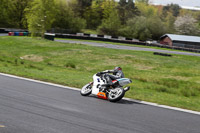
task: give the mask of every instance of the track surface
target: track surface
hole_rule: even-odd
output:
[[[113,103],[90,96],[91,97],[81,97],[79,91],[66,89],[64,88],[47,85],[4,76],[0,75],[0,133],[199,133],[200,129],[199,122],[200,124],[200,115],[191,114],[177,111],[160,108],[124,100],[117,103]]]
[[[84,41],[68,40],[62,40],[56,39],[55,41],[59,42],[68,43],[73,43],[82,44],[94,46],[101,47],[116,49],[132,50],[143,51],[159,52],[171,54],[187,55],[194,56],[200,56],[200,54],[196,53],[184,52],[173,51],[167,50],[162,50],[150,48],[146,48],[138,47],[131,46],[115,45],[106,43],[102,43],[90,42]]]

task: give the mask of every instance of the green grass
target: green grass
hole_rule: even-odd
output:
[[[83,33],[92,34],[98,34],[96,30],[88,29],[83,29],[82,31]]]
[[[174,55],[171,57],[166,57],[155,55],[151,52],[147,52],[124,50],[109,49],[89,46],[87,45],[62,43],[27,37],[0,37],[0,72],[12,74],[61,84],[69,86],[81,88],[83,85],[91,81],[93,74],[106,69],[112,69],[116,66],[120,66],[122,67],[126,77],[132,79],[131,90],[126,93],[126,97],[173,106],[200,111],[200,57],[180,55]]]

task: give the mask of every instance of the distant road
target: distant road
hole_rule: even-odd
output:
[[[56,39],[54,40],[58,42],[69,43],[73,43],[82,44],[94,46],[98,47],[102,47],[116,49],[130,50],[143,51],[159,52],[163,53],[174,54],[185,55],[196,56],[200,56],[200,54],[196,53],[184,52],[173,51],[167,50],[162,50],[150,48],[146,48],[131,46],[116,45],[105,43],[90,42],[84,41],[86,40],[81,41],[73,40],[62,40]],[[7,36],[8,34],[1,33],[0,36]]]
[[[0,33],[0,36],[8,36],[8,33]]]
[[[184,52],[174,51],[166,50],[162,50],[150,48],[146,48],[131,46],[116,45],[105,43],[90,42],[84,41],[86,40],[81,41],[73,40],[62,40],[56,39],[54,40],[58,42],[69,43],[73,43],[82,44],[94,46],[101,47],[116,49],[130,50],[145,51],[158,52],[172,54],[186,55],[195,56],[200,56],[200,54],[196,53]]]
[[[102,100],[91,96],[87,97],[81,96],[79,91],[75,90],[71,90],[63,87],[59,87],[36,82],[28,81],[5,76],[0,74],[0,133],[199,133],[200,129],[200,115],[192,114],[178,111],[161,108],[130,101],[122,100],[117,103],[112,103],[106,100]]]

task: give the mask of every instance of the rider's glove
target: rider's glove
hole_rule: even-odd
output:
[[[106,72],[100,72],[100,74],[104,74]]]
[[[95,75],[100,76],[101,76],[101,72],[99,72]]]
[[[100,76],[106,72],[99,72],[95,75]]]

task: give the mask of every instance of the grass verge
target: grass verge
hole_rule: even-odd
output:
[[[166,57],[155,55],[151,52],[145,52],[125,50],[121,50],[102,48],[78,44],[72,44],[62,43],[26,37],[11,37],[0,37],[0,72],[7,73],[30,78],[42,80],[74,87],[81,87],[92,80],[92,75],[97,72],[107,69],[112,69],[116,66],[120,66],[122,67],[126,77],[130,78],[134,81],[131,85],[131,90],[127,92],[126,97],[162,104],[199,111],[200,111],[200,68],[199,70],[200,62],[200,58],[198,57],[181,55],[173,55],[173,57]]]

